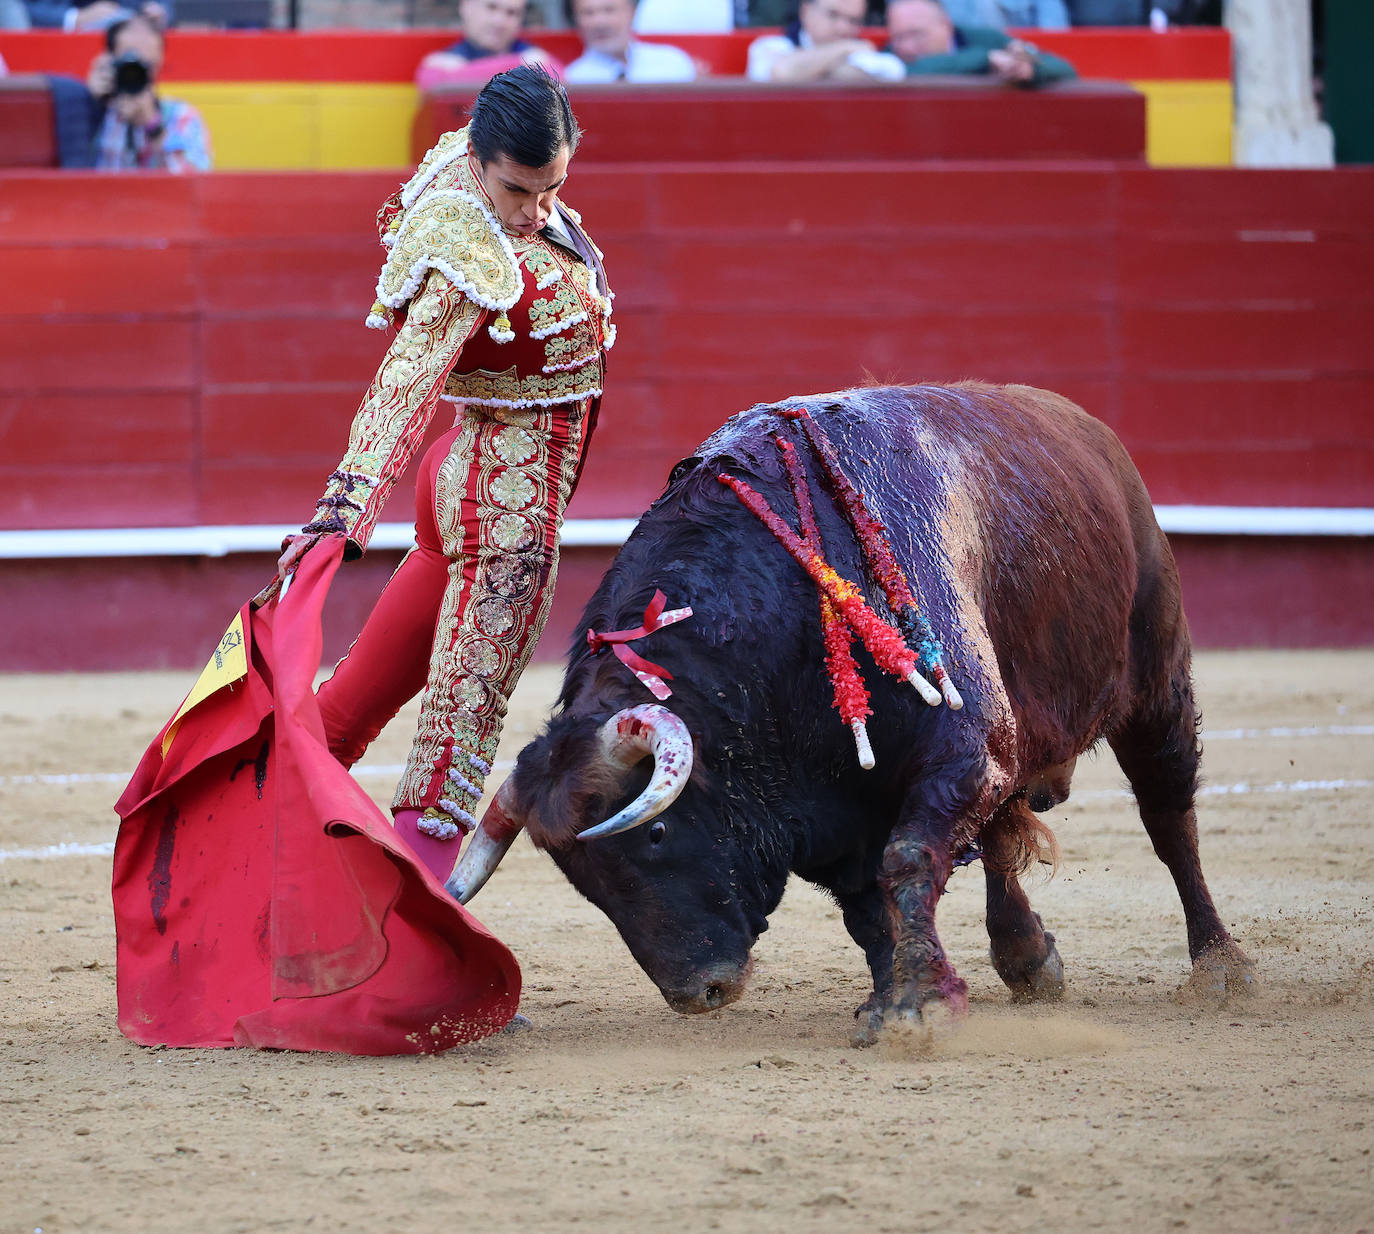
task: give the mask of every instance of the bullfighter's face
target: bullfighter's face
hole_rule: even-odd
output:
[[[551,163],[532,169],[501,154],[480,166],[479,173],[483,185],[503,226],[511,232],[520,235],[532,235],[546,226],[556,207],[559,192],[567,177],[570,153],[565,145]]]

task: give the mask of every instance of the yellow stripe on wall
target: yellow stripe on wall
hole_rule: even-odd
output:
[[[216,168],[224,170],[264,170],[404,168],[412,163],[410,148],[411,129],[418,106],[418,92],[409,83],[330,83],[308,82],[220,83],[167,81],[167,94],[191,102],[201,113],[212,135]]]
[[[317,82],[217,83],[168,81],[168,92],[197,106],[211,131],[217,168],[228,170],[266,170],[404,168],[411,164],[411,130],[418,107],[418,91],[407,83],[321,83]],[[1226,166],[1231,164],[1233,106],[1230,82],[1213,80],[1156,81],[1130,82],[1145,95],[1147,110],[1147,160],[1153,166]]]
[[[1230,166],[1232,161],[1233,95],[1230,81],[1213,80],[1171,81],[1152,80],[1129,83],[1145,95],[1147,106],[1147,160],[1151,166]]]

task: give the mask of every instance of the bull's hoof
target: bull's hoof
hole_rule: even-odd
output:
[[[879,1001],[876,996],[872,996],[855,1011],[855,1027],[851,1036],[851,1044],[857,1048],[866,1048],[875,1045],[880,1038],[888,1005],[885,1001]]]
[[[1246,1000],[1258,991],[1258,983],[1253,964],[1233,940],[1227,939],[1203,950],[1194,961],[1192,974],[1177,993],[1177,1000],[1188,1005],[1221,1009]]]
[[[994,940],[989,952],[995,969],[1010,991],[1013,1003],[1052,1002],[1062,998],[1065,988],[1063,964],[1052,933],[1043,930],[1043,955],[1035,937],[1026,936]],[[1037,925],[1041,924],[1040,914],[1034,914]]]
[[[967,1016],[967,999],[952,1001],[933,997],[917,1008],[895,1007],[887,1012],[883,1020],[881,1042],[884,1050],[900,1056],[924,1056],[935,1052],[956,1035],[962,1022]]]
[[[1046,955],[1038,966],[1024,975],[1016,983],[1008,982],[1014,1004],[1058,1001],[1063,997],[1065,986],[1063,964],[1052,933],[1045,932]]]

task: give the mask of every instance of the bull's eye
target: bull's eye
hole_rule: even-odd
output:
[[[660,820],[652,823],[649,829],[648,834],[649,843],[656,846],[662,842],[666,836],[667,830],[666,824]]]

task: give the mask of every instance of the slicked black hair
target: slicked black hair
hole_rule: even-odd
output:
[[[471,109],[469,143],[473,152],[483,165],[503,156],[526,167],[539,168],[552,162],[562,148],[575,153],[581,134],[562,83],[541,65],[522,65],[494,76],[478,95]]]

